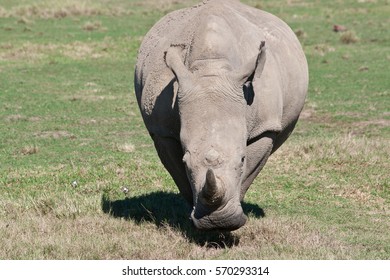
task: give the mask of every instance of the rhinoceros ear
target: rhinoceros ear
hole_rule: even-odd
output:
[[[172,71],[176,78],[178,82],[180,87],[185,88],[191,87],[192,83],[192,75],[193,75],[187,68],[184,64],[182,59],[182,55],[183,47],[185,46],[179,45],[171,45],[168,50],[164,53],[164,59],[166,64]]]
[[[266,59],[266,54],[265,41],[261,41],[258,54],[254,57],[245,65],[242,68],[239,72],[237,77],[236,80],[238,80],[239,84],[243,85],[247,82],[252,82],[254,78],[256,72],[256,75],[260,75],[262,73]]]

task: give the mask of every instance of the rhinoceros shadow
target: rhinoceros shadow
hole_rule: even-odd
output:
[[[139,224],[150,222],[155,224],[159,227],[164,227],[168,225],[180,231],[185,238],[199,245],[217,248],[233,247],[239,244],[239,237],[233,232],[205,232],[197,230],[193,225],[189,218],[191,210],[189,206],[181,196],[175,193],[158,191],[148,194],[116,200],[111,200],[108,195],[102,194],[102,208],[103,212],[117,218],[122,218],[134,221]],[[265,216],[263,210],[255,204],[247,203],[243,202],[242,205],[244,212],[252,217],[260,218]]]

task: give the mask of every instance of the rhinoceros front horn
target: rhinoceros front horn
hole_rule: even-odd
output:
[[[218,206],[221,202],[223,198],[224,194],[224,189],[223,184],[219,179],[218,181],[212,169],[208,169],[207,173],[206,174],[206,181],[200,195],[201,202],[207,205],[212,206]]]

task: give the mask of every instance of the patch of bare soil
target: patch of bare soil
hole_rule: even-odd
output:
[[[331,127],[331,126],[335,124],[334,120],[330,114],[318,113],[316,109],[316,105],[311,104],[313,105],[309,105],[305,106],[300,115],[299,118],[300,121],[304,121],[323,124]]]
[[[73,134],[67,131],[44,131],[35,134],[36,137],[47,139],[48,138],[57,139],[68,138],[73,139],[77,137]]]
[[[25,43],[21,46],[17,47],[13,45],[9,44],[5,47],[4,46],[0,48],[0,60],[6,61],[25,60],[32,61],[41,59],[45,57],[46,55],[51,53],[56,50],[58,46],[51,44],[39,44]]]
[[[90,95],[76,94],[78,95],[73,95],[70,99],[70,101],[74,101],[74,102],[78,101],[95,102],[107,100],[115,100],[118,98],[114,96],[100,95]]]
[[[301,113],[299,118],[304,120],[308,120],[312,118],[314,118],[315,114],[315,109],[313,108],[309,108],[311,107],[307,108],[305,107]]]
[[[358,127],[365,128],[368,126],[374,125],[375,126],[389,127],[390,125],[390,120],[388,119],[374,119],[376,120],[372,120],[362,121],[354,123],[354,125]]]
[[[98,48],[97,44],[91,44],[79,42],[75,42],[70,44],[64,45],[61,51],[63,55],[76,60],[79,60],[87,58],[99,58],[103,57],[107,55],[107,53],[99,51]]]
[[[6,117],[5,116],[5,121],[10,122],[26,121],[28,119],[24,116],[19,114],[14,114],[16,115],[10,115]]]
[[[39,117],[27,117],[20,114],[13,114],[15,115],[10,115],[6,117],[5,116],[5,121],[8,122],[17,122],[21,121],[36,122],[41,121],[41,118]]]
[[[370,119],[372,120],[358,121],[354,122],[351,124],[343,125],[354,135],[366,135],[369,131],[372,133],[376,133],[378,129],[381,129],[386,127],[390,127],[390,120],[386,119]],[[344,124],[339,124],[342,125]]]
[[[344,116],[356,119],[356,121],[344,121],[335,119],[331,114],[317,113],[315,104],[307,104],[302,111],[299,118],[300,121],[306,121],[311,123],[315,123],[322,124],[328,127],[333,128],[342,129],[349,133],[356,134],[360,134],[364,135],[367,131],[367,127],[374,127],[379,128],[390,127],[390,119],[383,118],[375,119],[371,119],[360,121],[360,120],[368,117],[362,113],[356,112],[346,112],[338,113],[337,116]],[[384,117],[388,116],[388,112],[383,114]]]
[[[70,95],[64,96],[65,99],[74,102],[82,101],[87,102],[97,102],[107,100],[115,100],[119,97],[113,95],[107,94],[102,87],[94,83],[90,82],[87,82],[84,87],[76,92]],[[96,123],[96,120],[88,121],[82,121],[85,123]]]

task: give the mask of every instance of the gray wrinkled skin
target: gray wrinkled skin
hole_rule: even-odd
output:
[[[140,48],[135,73],[135,89],[138,102],[145,124],[153,140],[160,159],[173,178],[183,196],[193,208],[191,219],[196,227],[203,230],[234,230],[244,225],[247,219],[241,207],[241,202],[247,190],[270,156],[288,137],[293,130],[303,106],[308,86],[308,71],[306,59],[296,36],[284,22],[270,14],[235,1],[210,0],[196,6],[172,12],[160,20],[147,34]]]

